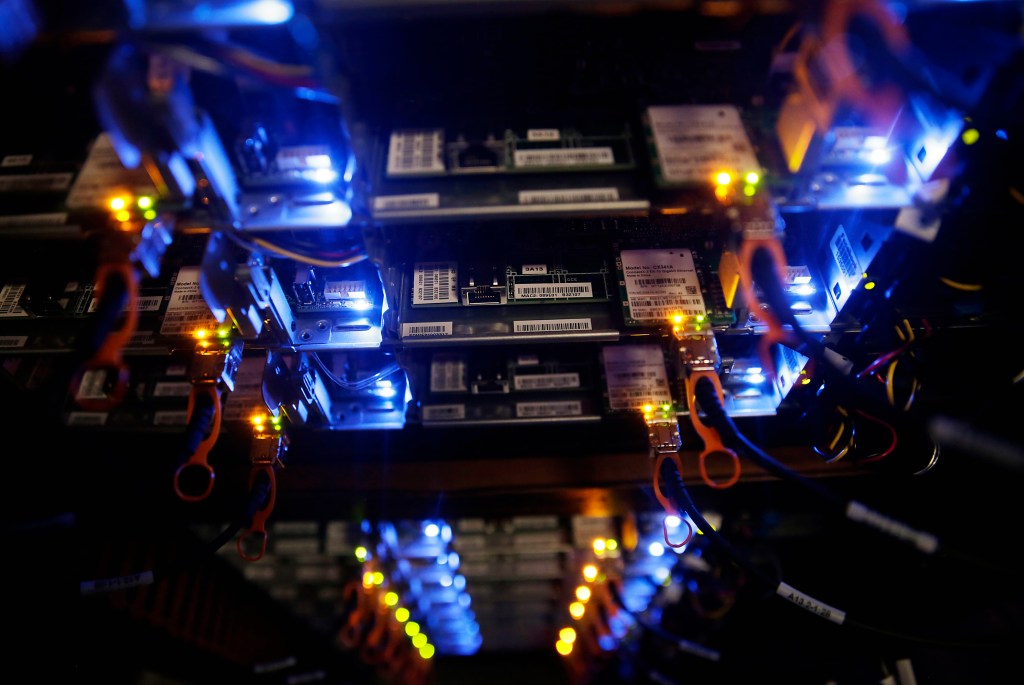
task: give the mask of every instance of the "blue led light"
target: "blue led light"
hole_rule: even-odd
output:
[[[329,155],[319,154],[306,156],[306,166],[316,169],[328,169],[332,167],[332,161]]]
[[[666,516],[664,520],[665,524],[670,531],[676,529],[680,526],[682,522],[680,518],[674,515]]]
[[[337,180],[338,174],[336,171],[330,168],[318,168],[303,173],[303,177],[314,182],[324,185],[330,184]]]
[[[440,528],[437,524],[433,523],[428,523],[423,527],[423,531],[424,535],[430,538],[437,538],[440,534]]]
[[[661,557],[665,551],[665,547],[659,542],[655,541],[650,543],[648,547],[648,551],[651,556],[656,557]]]
[[[465,590],[466,584],[466,578],[461,574],[455,576],[454,581],[454,586],[456,590],[461,591]]]
[[[283,23],[291,19],[294,13],[294,9],[291,3],[283,0],[259,0],[252,3],[248,9],[248,13],[255,19],[266,24],[278,24]]]
[[[598,640],[598,644],[601,649],[605,651],[613,651],[617,645],[617,641],[614,636],[610,635],[602,635]]]
[[[1008,135],[1006,131],[1004,130],[1000,129],[998,130],[997,130],[995,134],[999,139],[1004,140],[1008,140]]]

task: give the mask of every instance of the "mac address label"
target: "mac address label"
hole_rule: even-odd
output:
[[[688,318],[707,315],[694,263],[692,252],[688,249],[646,249],[642,250],[624,250],[620,254],[630,316],[633,320],[666,322],[679,313]]]

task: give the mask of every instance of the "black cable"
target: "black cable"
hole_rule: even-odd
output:
[[[1003,643],[1008,637],[1000,639],[988,637],[975,640],[954,641],[922,636],[875,626],[849,617],[847,613],[823,603],[766,573],[745,555],[738,550],[706,521],[690,496],[673,461],[665,458],[659,474],[669,495],[675,502],[679,510],[685,512],[710,542],[725,551],[735,564],[750,572],[753,577],[772,589],[775,595],[839,626],[847,626],[898,640],[940,647],[977,649],[994,647]]]
[[[192,412],[185,430],[183,444],[184,458],[186,459],[192,456],[209,433],[211,429],[216,411],[212,397],[207,392],[196,393]]]
[[[174,576],[205,557],[212,556],[244,528],[250,526],[254,516],[264,505],[271,491],[271,484],[266,475],[261,473],[240,516],[236,519],[212,540],[202,545],[199,551],[184,555],[164,565],[158,565],[150,570],[124,576],[80,582],[80,595],[92,595],[122,590],[155,583]]]

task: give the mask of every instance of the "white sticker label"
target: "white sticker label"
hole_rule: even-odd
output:
[[[108,412],[70,412],[67,417],[66,424],[69,426],[102,426],[106,424],[108,416]]]
[[[153,394],[154,397],[187,397],[191,393],[192,385],[190,382],[159,382],[154,385]]]
[[[461,404],[451,404],[447,405],[433,405],[423,406],[423,421],[438,421],[461,420],[465,419],[465,405]]]
[[[151,196],[156,194],[155,188],[143,164],[133,169],[125,169],[107,133],[102,133],[97,138],[90,150],[89,155],[67,197],[66,204],[69,208],[76,209],[98,208],[109,209],[110,198],[118,195]]]
[[[662,178],[669,183],[689,183],[712,184],[717,173],[728,170],[735,178],[760,169],[759,165],[737,109],[731,106],[659,106],[647,108],[648,123],[653,134]]]
[[[844,286],[847,291],[852,290],[861,280],[863,273],[862,269],[844,228],[839,226],[830,242],[830,246],[833,258],[843,276]]]
[[[582,415],[582,405],[580,401],[557,401],[555,402],[520,402],[516,403],[516,414],[517,418],[530,418],[553,417],[578,416]]]
[[[214,328],[219,324],[210,311],[200,290],[200,269],[196,267],[187,267],[179,269],[161,328],[160,333],[165,336],[186,335],[198,328]]]
[[[27,336],[0,336],[0,348],[19,348],[23,347],[27,344],[28,338]]]
[[[525,275],[529,274],[538,275],[546,275],[548,272],[548,267],[544,264],[524,264],[520,272]]]
[[[688,317],[707,316],[691,251],[687,249],[651,249],[647,250],[625,250],[620,254],[631,319],[642,321],[656,321],[663,322],[678,314]]]
[[[264,357],[243,357],[235,377],[235,389],[227,395],[223,410],[223,420],[228,421],[247,421],[254,413],[266,413],[267,409],[263,394],[263,375],[266,364]]]
[[[916,530],[904,523],[880,513],[856,501],[852,501],[847,505],[846,515],[850,520],[862,523],[894,538],[913,543],[919,550],[927,554],[934,554],[939,546],[938,538],[933,534]]]
[[[514,321],[514,325],[513,329],[515,333],[560,332],[571,332],[588,331],[592,330],[592,321],[589,317],[582,319],[540,320],[534,320]]]
[[[107,398],[108,396],[104,389],[107,377],[107,371],[104,369],[92,369],[83,373],[76,396],[80,400],[102,400]]]
[[[147,296],[145,297],[140,297],[136,299],[135,308],[135,312],[150,312],[159,310],[163,299],[162,296]],[[94,313],[99,305],[98,301],[95,297],[91,297],[86,311],[90,313]],[[122,309],[122,311],[127,311],[127,301]]]
[[[43,174],[0,175],[0,192],[52,192],[65,190],[70,186],[73,175],[69,173],[51,173]]]
[[[457,273],[457,262],[438,262],[436,263],[418,263],[414,265],[413,290],[413,305],[455,303],[459,303]]]
[[[602,358],[604,367],[610,407],[616,410],[630,410],[639,409],[646,405],[660,405],[672,403],[667,376],[663,351],[658,345],[624,345],[622,346],[608,346],[602,349]]]
[[[128,346],[142,346],[154,344],[155,340],[154,331],[137,331],[131,335],[128,342]]]
[[[378,196],[373,199],[373,210],[378,211],[389,211],[431,209],[440,207],[440,197],[438,193],[424,193],[420,194],[393,195],[389,196]]]
[[[393,132],[390,137],[386,172],[388,176],[414,175],[444,173],[446,168],[443,159],[444,137],[443,129],[423,131],[401,131]]]
[[[154,412],[153,421],[153,426],[183,426],[187,424],[188,418],[188,411],[173,411],[163,410]]]
[[[612,186],[608,188],[562,189],[552,190],[535,190],[519,191],[518,200],[520,205],[547,204],[563,204],[609,202],[616,202],[620,200],[618,190]]]
[[[781,581],[775,591],[778,595],[800,607],[825,619],[838,624],[844,623],[846,616],[845,612],[819,601]]]
[[[527,132],[527,141],[556,141],[560,140],[560,133],[559,129],[548,128],[546,129],[529,129]]]
[[[614,155],[611,147],[581,147],[575,148],[540,149],[530,150],[515,150],[514,155],[514,166],[519,167],[552,167],[610,165],[614,164]]]
[[[401,338],[414,337],[445,336],[449,336],[453,335],[453,322],[447,322],[402,323]]]
[[[533,284],[522,284],[516,283],[514,287],[514,298],[519,299],[559,299],[592,298],[593,294],[592,283],[555,283]]]
[[[571,373],[515,375],[514,380],[514,390],[521,391],[575,388],[580,387],[580,378],[578,373]]]
[[[23,155],[7,155],[0,162],[0,167],[9,167],[26,166],[30,165],[34,155],[28,154]]]
[[[276,163],[279,170],[286,171],[326,168],[331,168],[330,148],[326,146],[310,145],[308,146],[287,146],[280,149],[276,156]]]
[[[19,215],[15,215],[0,217],[0,227],[15,226],[21,227],[40,226],[58,226],[66,224],[68,213],[56,212],[54,213],[46,213]]]
[[[0,289],[0,318],[22,318],[30,316],[23,308],[18,305],[26,287],[26,284],[9,284]]]
[[[467,367],[464,359],[459,357],[436,355],[431,359],[430,380],[430,391],[435,393],[440,392],[467,392]]]

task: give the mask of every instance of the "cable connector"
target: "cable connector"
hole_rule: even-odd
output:
[[[272,466],[278,468],[284,468],[284,456],[288,448],[289,441],[286,433],[280,430],[270,431],[263,429],[262,424],[253,429],[253,439],[250,449],[250,461],[253,466]]]
[[[229,391],[233,391],[237,372],[242,360],[243,341],[239,339],[230,342],[226,341],[221,345],[217,346],[217,342],[205,340],[199,342],[196,347],[190,370],[190,377],[193,385],[208,383],[213,383]]]
[[[649,444],[655,454],[667,454],[678,453],[682,446],[681,436],[677,417],[674,413],[663,409],[656,409],[652,407],[645,407],[644,418],[648,428]]]
[[[684,326],[673,326],[673,332],[678,343],[679,358],[688,376],[693,371],[717,371],[721,364],[721,359],[718,352],[716,340],[712,330],[708,329],[701,330]]]

